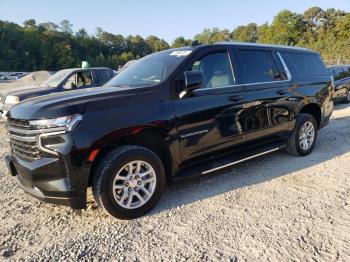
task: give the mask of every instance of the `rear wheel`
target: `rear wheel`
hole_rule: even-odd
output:
[[[317,123],[315,119],[312,115],[306,114],[301,113],[297,118],[296,124],[294,129],[291,135],[288,140],[287,148],[287,152],[293,155],[298,156],[304,156],[310,154],[313,150],[317,140],[317,134],[318,128]]]
[[[138,217],[146,213],[156,204],[160,197],[165,183],[165,172],[161,161],[158,156],[151,151],[145,148],[137,146],[122,146],[112,151],[101,160],[94,174],[93,181],[93,191],[94,197],[98,205],[102,207],[107,213],[115,217],[123,219],[130,219]]]

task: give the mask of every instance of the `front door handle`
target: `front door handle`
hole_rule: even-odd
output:
[[[235,102],[239,101],[243,99],[243,96],[239,95],[236,95],[229,97],[229,100]]]
[[[283,95],[287,93],[287,91],[285,90],[277,90],[276,93],[280,95]]]

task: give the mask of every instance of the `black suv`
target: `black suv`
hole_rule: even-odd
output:
[[[344,66],[332,66],[328,68],[330,74],[334,79],[335,87],[334,98],[334,102],[337,103],[341,102],[350,103],[350,66],[342,65]]]
[[[166,181],[208,174],[246,160],[279,150],[284,149],[296,156],[304,156],[310,153],[315,145],[318,131],[328,123],[333,110],[331,78],[318,53],[300,48],[238,43],[219,43],[212,45],[194,45],[184,48],[167,50],[147,56],[135,62],[112,79],[102,88],[71,91],[27,100],[13,107],[8,114],[8,128],[12,152],[6,159],[11,173],[26,192],[47,202],[68,205],[75,209],[86,208],[86,189],[91,186],[96,202],[113,216],[125,219],[135,218],[149,211],[159,199]]]

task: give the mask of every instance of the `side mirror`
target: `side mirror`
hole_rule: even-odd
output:
[[[184,72],[185,78],[185,90],[184,90],[180,93],[179,97],[182,98],[187,94],[191,93],[193,91],[202,87],[203,81],[203,75],[201,72],[197,71],[186,71]]]

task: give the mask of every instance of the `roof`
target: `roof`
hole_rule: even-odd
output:
[[[256,43],[246,42],[224,41],[221,41],[223,42],[217,42],[213,44],[201,44],[193,46],[187,46],[178,48],[174,48],[166,50],[164,51],[173,50],[194,50],[198,48],[208,47],[213,46],[227,45],[238,46],[255,47],[272,48],[282,50],[299,51],[317,54],[319,54],[318,52],[313,50],[301,47],[295,46],[287,46],[283,45],[267,44]]]
[[[113,70],[112,69],[105,67],[90,67],[88,68],[72,68],[62,69],[65,70],[69,70],[73,71],[78,70],[107,70],[105,69],[109,70]]]
[[[249,46],[258,47],[271,48],[284,49],[301,51],[312,52],[316,53],[317,52],[303,47],[293,46],[278,45],[272,44],[264,44],[258,43],[244,42],[226,41],[221,41],[223,42],[218,42],[214,44],[224,44],[238,46]]]

